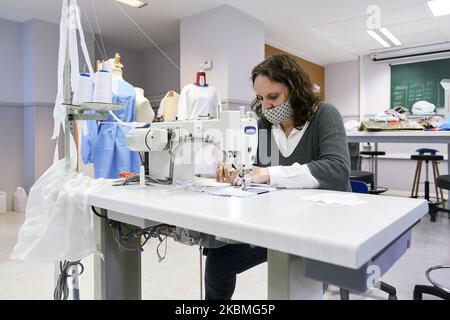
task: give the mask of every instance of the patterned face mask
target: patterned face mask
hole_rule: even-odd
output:
[[[279,124],[288,120],[292,118],[293,112],[292,106],[291,106],[289,100],[277,107],[272,108],[265,110],[262,111],[264,116],[270,123],[275,124]]]

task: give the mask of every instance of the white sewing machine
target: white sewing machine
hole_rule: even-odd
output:
[[[219,119],[166,122],[151,123],[149,128],[133,128],[126,134],[126,143],[132,151],[149,152],[149,174],[152,178],[163,179],[170,179],[174,185],[178,181],[186,181],[194,178],[194,157],[196,152],[207,144],[213,144],[224,154],[223,159],[216,159],[224,162],[228,168],[233,167],[238,170],[244,189],[245,185],[244,175],[250,171],[255,160],[258,142],[257,125],[256,119],[247,116],[242,111],[221,111]]]

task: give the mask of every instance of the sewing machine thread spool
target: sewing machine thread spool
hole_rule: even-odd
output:
[[[85,73],[83,73],[79,75],[78,86],[74,94],[72,104],[75,105],[79,105],[85,102],[91,102],[93,98],[93,83],[92,79],[90,75]]]
[[[112,101],[112,74],[106,70],[100,70],[95,73],[93,99],[94,102],[111,103]]]

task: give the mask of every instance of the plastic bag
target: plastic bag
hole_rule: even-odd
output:
[[[73,164],[68,168],[66,160],[62,159],[53,164],[39,179],[31,188],[26,210],[25,221],[19,231],[17,243],[14,248],[10,258],[36,262],[51,262],[67,260],[72,261],[80,260],[96,250],[93,231],[93,216],[87,201],[88,194],[93,191],[98,190],[105,185],[105,179],[96,180],[75,172]]]

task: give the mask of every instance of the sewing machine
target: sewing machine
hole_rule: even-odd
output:
[[[212,119],[188,121],[162,122],[151,123],[149,128],[133,128],[126,134],[126,143],[131,150],[148,154],[149,162],[146,169],[148,175],[154,181],[164,181],[172,184],[192,180],[195,176],[195,154],[206,144],[213,145],[223,154],[223,158],[216,160],[223,161],[227,169],[235,168],[239,173],[241,181],[241,188],[246,189],[245,175],[249,173],[255,160],[258,142],[257,124],[256,119],[245,115],[244,110],[239,111],[221,111],[219,119]],[[205,233],[201,233],[183,228],[175,227],[171,236],[178,242],[189,245],[197,244],[207,248],[220,247],[227,243],[233,243],[233,241]],[[146,223],[146,226],[156,225],[160,223],[151,221]]]
[[[255,160],[258,142],[257,125],[256,119],[247,116],[242,111],[220,111],[220,119],[215,119],[151,123],[149,128],[133,128],[126,134],[126,143],[132,151],[149,153],[148,175],[153,178],[168,180],[174,184],[180,181],[186,181],[194,178],[195,158],[195,153],[207,144],[212,144],[224,154],[223,159],[216,159],[224,162],[228,169],[234,168],[238,171],[241,178],[243,188],[245,188],[245,174],[249,173]]]

